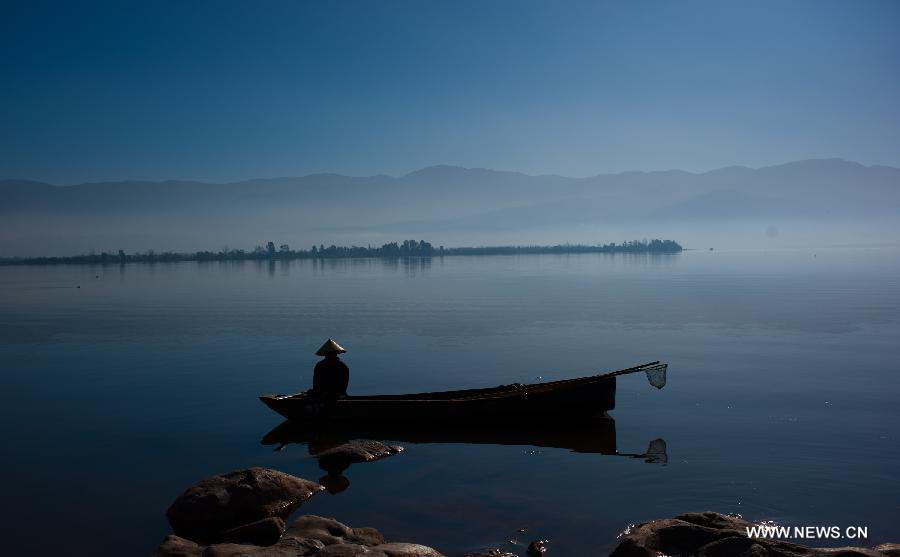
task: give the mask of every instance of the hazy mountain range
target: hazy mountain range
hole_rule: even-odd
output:
[[[575,178],[435,165],[403,176],[351,177],[333,174],[317,174],[294,178],[259,179],[220,184],[185,181],[121,181],[60,186],[25,180],[0,180],[0,255],[45,255],[107,250],[175,250],[218,249],[226,245],[249,248],[269,240],[303,246],[315,243],[366,244],[415,236],[437,244],[466,245],[577,242],[593,243],[654,236],[675,239],[687,245],[806,245],[818,243],[891,243],[895,240],[900,220],[900,168],[864,165],[839,159],[816,159],[754,169],[736,165],[699,174],[684,171],[630,172]]]

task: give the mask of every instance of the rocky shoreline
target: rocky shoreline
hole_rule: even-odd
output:
[[[376,528],[352,528],[334,519],[313,515],[302,515],[286,527],[287,518],[305,502],[326,488],[320,484],[267,468],[247,468],[209,477],[194,484],[175,500],[166,513],[174,532],[165,539],[156,552],[159,557],[229,557],[252,556],[293,557],[446,557],[436,549],[412,542],[388,542]],[[841,548],[813,548],[774,539],[748,538],[747,528],[756,525],[737,516],[702,511],[630,526],[625,530],[610,557],[696,556],[701,557],[900,557],[900,544],[883,544],[871,549],[851,547]],[[403,448],[369,441],[348,443],[323,452],[330,470],[341,470],[352,462],[367,462],[399,453]],[[546,540],[534,540],[526,550],[527,557],[539,557],[549,552]],[[521,557],[498,549],[471,554],[464,557]]]
[[[655,520],[628,528],[610,557],[657,557],[661,555],[672,556],[723,557],[900,557],[900,544],[883,544],[871,549],[855,547],[831,548],[814,548],[774,539],[749,538],[746,529],[757,525],[740,517],[712,512],[683,513],[673,518]]]
[[[353,557],[357,556],[376,557],[445,557],[440,552],[427,546],[411,543],[388,543],[382,534],[373,528],[352,528],[333,519],[312,515],[304,515],[295,520],[273,544],[263,546],[246,543],[223,542],[204,546],[191,540],[174,535],[168,536],[158,550],[159,557],[229,557],[252,556],[292,557]]]

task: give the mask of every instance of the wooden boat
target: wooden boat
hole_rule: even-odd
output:
[[[296,422],[364,423],[420,422],[434,424],[455,424],[514,423],[526,420],[546,421],[584,419],[602,414],[615,408],[616,376],[644,371],[652,384],[660,389],[665,383],[666,364],[653,362],[613,372],[579,378],[534,384],[512,384],[491,388],[395,395],[376,395],[348,396],[326,401],[305,392],[291,395],[263,395],[259,399],[276,412]]]

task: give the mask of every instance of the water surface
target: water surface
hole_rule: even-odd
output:
[[[150,264],[0,268],[0,383],[5,400],[3,418],[6,544],[9,549],[37,554],[61,553],[106,554],[147,554],[169,532],[164,510],[185,487],[208,475],[250,465],[270,466],[312,480],[324,475],[302,445],[276,453],[259,440],[282,420],[255,399],[260,393],[297,391],[309,387],[315,349],[330,335],[347,347],[353,394],[465,388],[570,377],[662,358],[670,364],[668,387],[658,392],[637,375],[619,380],[615,446],[621,453],[640,453],[657,437],[667,441],[669,459],[666,466],[623,457],[517,445],[409,444],[401,456],[348,469],[349,489],[337,495],[319,494],[298,512],[333,516],[353,526],[377,526],[391,539],[424,542],[452,555],[487,546],[516,550],[506,540],[548,538],[554,555],[582,555],[609,548],[626,524],[694,510],[716,510],[793,525],[868,525],[871,544],[897,540],[900,486],[897,395],[900,391],[900,260],[896,248],[786,251],[699,251],[665,256],[603,255],[452,257],[428,259]]]

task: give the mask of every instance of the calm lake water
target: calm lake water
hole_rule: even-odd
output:
[[[473,387],[571,377],[658,359],[669,362],[669,384],[659,392],[638,375],[619,378],[615,445],[620,453],[643,453],[653,438],[667,441],[667,465],[627,457],[516,445],[410,444],[402,455],[348,469],[349,489],[336,495],[319,494],[298,511],[335,517],[353,526],[375,526],[393,540],[424,542],[452,555],[490,546],[525,553],[506,541],[547,538],[552,556],[605,554],[627,524],[689,511],[716,510],[792,525],[869,526],[869,544],[900,540],[900,404],[900,252],[893,248],[784,251],[691,251],[669,256],[610,255],[455,257],[403,261],[367,260],[150,264],[0,268],[0,382],[3,394],[4,547],[13,554],[148,555],[169,531],[164,510],[187,486],[208,475],[257,464],[315,480],[324,474],[302,445],[277,452],[259,440],[282,421],[256,399],[260,393],[301,391],[310,385],[315,349],[330,335],[347,347],[353,394]]]

